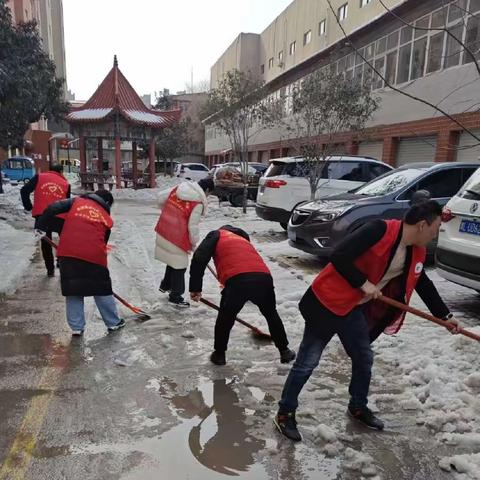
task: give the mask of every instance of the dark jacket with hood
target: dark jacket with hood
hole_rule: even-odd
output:
[[[104,296],[112,294],[112,286],[108,268],[82,260],[68,257],[62,257],[59,259],[60,269],[61,285],[62,295],[67,296]],[[49,206],[45,211],[38,219],[38,227],[40,230],[47,231],[52,221],[55,220],[55,215],[68,212],[71,208],[75,199],[67,199],[55,203]],[[96,202],[110,215],[110,206],[101,198],[94,194],[87,194],[81,196]],[[110,230],[108,230],[105,239],[105,243],[107,243],[110,235]]]

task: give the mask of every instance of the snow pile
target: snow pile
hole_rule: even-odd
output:
[[[0,277],[0,294],[9,294],[14,292],[18,283],[25,273],[36,250],[36,242],[31,228],[33,225],[30,215],[25,213],[20,199],[20,186],[7,184],[4,187],[4,194],[0,194],[0,267],[2,274]]]
[[[360,452],[348,447],[345,451],[345,458],[344,467],[349,470],[360,472],[364,476],[368,477],[372,477],[376,476],[376,470],[373,464],[373,459],[370,455]]]
[[[157,187],[152,189],[150,188],[139,189],[135,190],[131,188],[121,189],[115,189],[111,192],[116,200],[134,200],[150,202],[156,200],[160,192],[165,189],[170,188],[186,180],[175,177],[169,177],[157,176]]]
[[[453,471],[457,472],[461,474],[464,474],[468,477],[462,476],[462,478],[467,478],[476,480],[480,480],[480,453],[473,454],[455,455],[451,457],[446,457],[440,460],[439,465],[442,469],[450,472]]]

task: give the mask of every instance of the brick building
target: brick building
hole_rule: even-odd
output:
[[[309,73],[317,69],[328,68],[360,81],[372,78],[372,89],[381,99],[381,106],[360,136],[352,132],[343,132],[337,139],[341,149],[346,153],[372,156],[395,166],[414,161],[477,161],[480,156],[480,143],[464,129],[469,129],[480,138],[480,116],[478,112],[480,75],[471,55],[442,28],[462,40],[478,60],[480,56],[480,0],[439,1],[435,0],[345,0],[331,0],[332,7],[348,37],[347,42],[327,1],[309,0],[294,0],[261,34],[241,33],[211,68],[211,84],[213,89],[226,71],[235,68],[250,72],[264,81],[271,95],[284,100],[287,119],[289,110],[289,95],[293,86]],[[257,135],[251,145],[249,157],[252,161],[266,161],[293,153],[287,132],[281,128],[272,128]],[[224,160],[230,146],[226,137],[213,127],[206,127],[206,156],[210,164]],[[430,106],[407,97],[387,86],[355,52],[361,52],[393,86],[436,105],[455,118],[460,126]]]

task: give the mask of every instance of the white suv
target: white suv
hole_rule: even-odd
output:
[[[301,157],[288,157],[271,160],[270,165],[264,176],[260,180],[260,184],[257,198],[256,209],[257,215],[263,219],[278,222],[286,229],[293,208],[299,203],[310,199],[310,187],[308,179],[309,164]],[[352,190],[392,169],[389,165],[367,157],[351,156],[339,156],[330,156],[322,173],[322,178],[319,182],[316,198],[342,193]]]
[[[178,163],[175,168],[174,174],[176,177],[183,178],[188,180],[197,181],[207,177],[209,175],[209,171],[206,165],[199,163]]]
[[[442,277],[458,284],[480,291],[480,169],[477,169],[456,195],[450,199],[444,208],[436,253],[437,271]]]

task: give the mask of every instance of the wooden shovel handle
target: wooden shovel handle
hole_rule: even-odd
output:
[[[386,304],[406,312],[411,313],[417,316],[442,326],[450,330],[454,329],[456,325],[448,321],[441,319],[410,306],[388,297],[382,295],[377,299]],[[480,341],[480,335],[479,335],[459,327],[458,333],[459,333],[468,337],[475,340]]]

